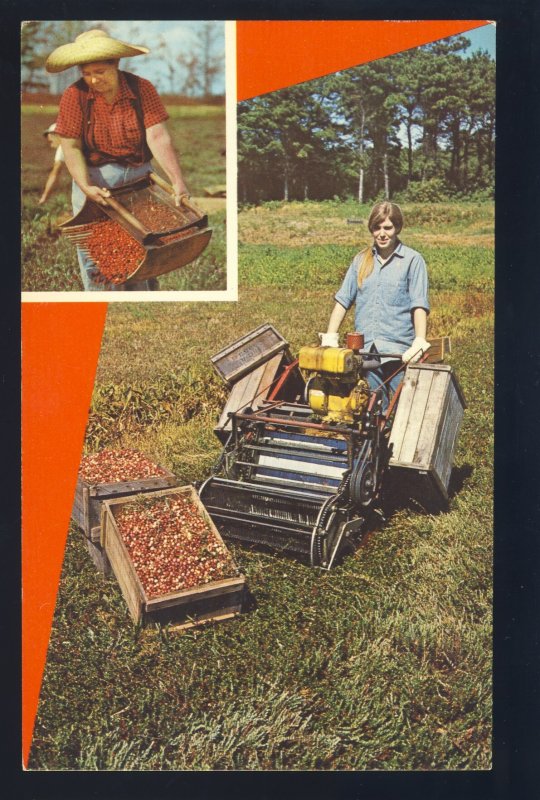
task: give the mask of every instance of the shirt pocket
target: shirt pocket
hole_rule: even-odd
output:
[[[408,305],[408,291],[407,276],[401,272],[393,271],[386,271],[382,269],[380,276],[379,291],[383,302],[391,305],[400,306]]]
[[[130,144],[139,143],[141,139],[141,130],[135,109],[133,107],[125,108],[122,118],[122,126],[125,140]]]

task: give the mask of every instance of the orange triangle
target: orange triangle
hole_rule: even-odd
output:
[[[383,21],[240,21],[236,22],[237,38],[237,97],[239,101],[364,63],[485,25],[487,20]]]
[[[105,303],[24,303],[22,309],[22,572],[23,585],[22,624],[23,764],[27,765],[63,558],[78,469],[107,307]]]

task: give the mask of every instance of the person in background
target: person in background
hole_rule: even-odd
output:
[[[355,330],[364,335],[364,351],[369,351],[376,359],[379,353],[395,357],[381,355],[379,368],[367,372],[368,381],[372,390],[381,390],[384,411],[391,396],[403,378],[403,372],[396,373],[401,364],[416,362],[431,346],[426,340],[427,320],[430,309],[428,295],[428,279],[425,261],[419,253],[401,242],[399,235],[403,227],[403,215],[398,205],[390,202],[380,202],[373,207],[368,220],[368,227],[374,242],[355,256],[335,297],[335,304],[329,320],[327,332],[320,335],[322,346],[338,346],[338,331],[349,308],[355,304]]]
[[[72,203],[74,215],[79,212],[88,198],[99,204],[105,205],[112,189],[141,178],[152,171],[150,160],[154,157],[167,175],[175,193],[175,203],[180,206],[183,197],[189,197],[178,159],[165,123],[169,116],[154,86],[147,80],[119,69],[119,58],[145,55],[150,51],[144,46],[128,44],[110,37],[105,31],[94,29],[79,35],[74,42],[58,47],[48,57],[45,64],[47,72],[56,73],[77,65],[81,68],[81,78],[65,90],[61,99],[55,131],[60,138],[67,168],[73,179]],[[96,264],[78,248],[78,257],[85,290],[132,290],[154,288],[145,282],[115,285],[95,281]]]
[[[59,137],[55,132],[56,124],[52,123],[42,134],[46,137],[50,147],[55,150],[54,160],[53,165],[47,178],[44,189],[37,203],[41,205],[47,202],[57,184],[60,175],[65,164],[65,160]]]

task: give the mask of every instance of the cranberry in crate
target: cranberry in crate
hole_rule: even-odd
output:
[[[134,449],[123,449],[119,450],[105,449],[97,453],[84,456],[81,461],[72,512],[72,519],[82,530],[86,538],[89,552],[98,570],[107,575],[111,570],[100,543],[101,531],[101,506],[103,501],[115,497],[124,497],[174,486],[178,483],[176,476],[165,468],[155,463],[144,454]]]
[[[179,627],[188,627],[208,621],[229,618],[241,612],[245,586],[245,580],[193,487],[183,486],[129,498],[108,500],[103,503],[101,543],[116,576],[132,617],[137,622],[172,623]]]

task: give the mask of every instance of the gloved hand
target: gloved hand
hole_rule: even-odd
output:
[[[318,333],[321,341],[321,346],[339,347],[339,336],[338,331],[334,333]]]
[[[415,338],[410,348],[403,353],[401,358],[404,363],[413,363],[419,360],[422,356],[431,347],[430,343],[421,337],[415,337]]]

